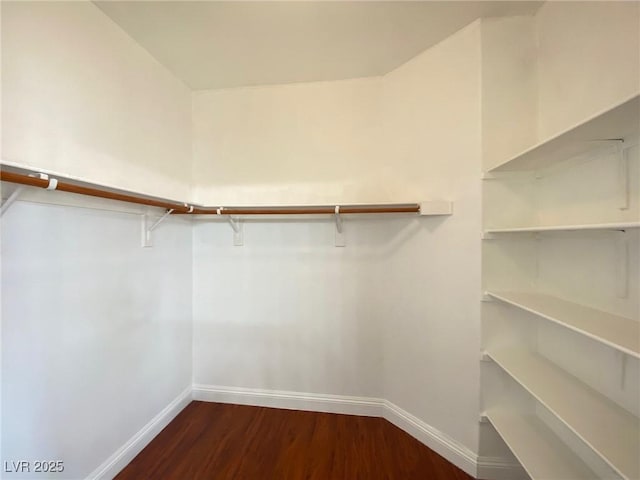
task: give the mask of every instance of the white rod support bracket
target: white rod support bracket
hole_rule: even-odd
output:
[[[142,247],[152,247],[152,238],[151,233],[175,210],[169,209],[158,219],[149,226],[149,215],[145,214],[142,217]]]
[[[335,206],[335,247],[346,247],[346,238],[344,233],[342,216],[341,218],[340,214],[340,206]]]
[[[175,209],[169,209],[155,222],[149,227],[148,231],[151,232],[161,224],[174,210]]]
[[[239,219],[235,219],[228,215],[228,221],[230,225],[233,230],[233,242],[234,246],[243,246],[244,242],[243,241],[243,224]]]
[[[234,233],[233,238],[233,242],[234,246],[243,246],[244,243],[242,222],[238,219],[234,219],[230,214],[227,218],[228,222],[232,229]],[[223,215],[224,207],[220,207],[216,209],[216,214],[219,216]]]
[[[628,148],[624,146],[623,140],[616,145],[616,152],[618,159],[618,173],[620,193],[620,203],[619,210],[628,210],[630,201],[630,191],[629,168],[629,161],[627,153]]]
[[[0,208],[0,216],[3,216],[5,213],[17,199],[20,194],[24,189],[24,186],[21,185],[17,187],[5,201]]]
[[[148,226],[149,220],[147,213],[146,214],[141,215],[141,247],[145,248],[146,247],[152,247],[151,237],[151,233]]]
[[[43,180],[48,180],[49,183],[45,189],[50,191],[55,190],[57,189],[58,181],[58,180],[54,178],[50,178],[48,174],[42,173],[36,173],[38,174],[28,175],[30,176],[37,177]]]
[[[228,216],[227,219],[230,225],[234,232],[234,233],[238,233],[239,231],[239,222],[232,217],[233,216]]]
[[[628,236],[625,230],[614,232],[616,236],[615,240],[616,272],[616,294],[618,298],[628,298],[629,268],[629,247]]]

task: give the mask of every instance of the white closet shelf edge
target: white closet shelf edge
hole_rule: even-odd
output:
[[[498,228],[486,229],[484,233],[489,234],[514,233],[558,232],[569,231],[600,230],[623,230],[640,228],[640,221],[634,221],[630,222],[605,223],[583,224],[574,224],[543,226],[533,226],[506,228]]]
[[[506,304],[516,307],[572,330],[624,353],[640,359],[640,321],[606,312],[549,295],[539,293],[504,291],[486,291],[487,295]]]
[[[487,170],[487,173],[496,172],[534,170],[542,169],[584,153],[594,148],[598,143],[628,137],[637,133],[640,123],[640,94],[636,93],[620,103],[594,115],[560,133],[533,146]]]

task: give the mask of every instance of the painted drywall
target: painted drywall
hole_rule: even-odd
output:
[[[94,209],[45,205],[17,201],[2,218],[2,461],[61,460],[64,464],[64,474],[49,474],[46,478],[85,478],[112,456],[191,385],[191,227],[184,219],[172,218],[155,230],[153,249],[141,249],[141,215],[100,210],[114,207],[109,202],[94,200],[84,202],[63,193],[38,192],[55,196],[54,202],[91,205]],[[190,92],[90,2],[2,2],[2,160],[37,169],[49,170],[103,184],[180,199],[189,195],[191,144]],[[7,479],[20,475],[5,473]]]
[[[354,78],[384,74],[480,17],[531,14],[541,6],[541,1],[485,1],[432,2],[215,2],[131,2],[97,1],[97,5],[147,50],[195,90]]]
[[[333,225],[329,222],[247,223],[244,247],[231,247],[231,230],[226,224],[205,222],[193,226],[193,351],[193,381],[202,384],[386,398],[473,451],[478,451],[479,374],[480,196],[482,94],[481,41],[487,38],[477,22],[382,78],[196,93],[193,97],[194,165],[190,172],[197,200],[216,204],[356,202],[447,198],[455,201],[455,216],[436,219],[348,222],[348,248],[333,248]],[[80,475],[94,468],[180,392],[178,379],[163,393],[149,391],[148,402],[142,402],[133,385],[138,378],[153,378],[151,389],[165,378],[120,365],[127,373],[98,388],[124,382],[126,408],[112,400],[109,407],[140,409],[125,417],[113,413],[109,424],[92,424],[96,430],[117,434],[95,445],[96,451],[74,465]],[[39,268],[23,249],[39,249],[48,254],[39,260],[89,257],[75,237],[50,243],[64,254],[19,240],[39,215],[41,207],[30,207],[21,235],[2,242],[22,264],[8,263],[7,276],[25,291],[38,293],[41,287],[67,296],[79,288],[71,282],[38,281],[30,291],[20,269]],[[133,222],[119,217],[113,226],[98,215],[100,223],[70,219],[82,236],[109,226],[123,242]],[[122,96],[117,101],[91,104],[112,129],[116,121],[129,122]],[[102,137],[99,119],[83,119],[95,127],[90,144],[100,158],[120,137]],[[162,160],[144,156],[150,169],[157,161],[164,180],[146,179],[172,193],[177,184],[162,184],[172,173],[179,184],[183,170],[166,169]],[[93,251],[109,251],[117,260],[122,255],[136,265],[141,254],[127,251],[120,242],[104,246],[98,238]],[[45,17],[28,15],[17,6],[12,38],[21,38],[16,25],[33,29]],[[139,127],[136,139],[174,137],[155,123]],[[47,350],[41,337],[35,345],[47,353],[53,379],[68,357]],[[160,304],[170,312],[176,307],[162,295],[149,299],[134,289],[136,302]],[[118,163],[114,172],[95,175],[123,186],[124,163]],[[99,318],[100,331],[115,342],[123,340],[112,331],[103,316]],[[77,17],[90,23],[99,17],[82,3]],[[525,39],[504,53],[516,58],[530,46]],[[496,76],[514,66],[496,53]],[[142,277],[160,282],[164,277],[145,264]],[[70,303],[74,320],[89,309],[85,304]],[[50,443],[39,450],[65,444],[64,439],[49,437]],[[190,272],[172,273],[173,280],[189,281]],[[62,122],[74,117],[74,111],[57,110]],[[141,351],[114,343],[114,348],[134,355]],[[84,397],[76,409],[81,412],[95,397]],[[48,401],[53,409],[64,410],[63,400]],[[22,117],[5,115],[17,128]],[[155,269],[172,258],[154,259]],[[62,145],[68,142],[65,132],[57,133]],[[16,318],[19,306],[13,306],[8,318]],[[104,80],[107,91],[120,83]],[[56,224],[69,222],[67,210]],[[39,110],[31,104],[24,118]],[[12,326],[9,334],[21,335],[22,331]],[[31,145],[14,139],[8,145]],[[127,296],[132,290],[122,289],[116,295]],[[139,229],[136,225],[134,242],[137,248]],[[191,293],[179,290],[181,301]],[[72,57],[82,48],[69,48]],[[140,336],[135,347],[145,345]]]
[[[390,200],[380,176],[379,155],[380,132],[379,108],[381,84],[377,77],[344,81],[217,90],[193,93],[194,156],[193,165],[194,199],[198,203],[228,205],[275,204],[311,204],[380,201]]]
[[[193,372],[195,384],[381,398],[382,344],[379,299],[382,292],[380,261],[395,231],[380,221],[345,221],[348,248],[334,247],[335,226],[330,219],[319,221],[244,222],[244,247],[233,246],[231,229],[226,223],[203,221],[195,222],[193,241],[194,329]]]
[[[455,200],[454,216],[444,219],[432,219],[415,228],[403,244],[390,250],[380,281],[384,282],[386,294],[382,301],[385,313],[384,334],[384,389],[386,398],[473,451],[478,448],[479,375],[480,315],[479,296],[480,274],[480,175],[481,167],[480,116],[480,22],[475,22],[386,76],[384,87],[385,151],[410,184],[420,188],[422,193]],[[402,228],[395,221],[388,228]]]
[[[205,167],[203,151],[197,144],[207,133],[207,154],[221,167],[219,180],[268,179],[283,189],[287,179],[332,180],[337,173],[359,179],[377,168],[378,184],[396,194],[390,198],[444,198],[456,200],[453,217],[347,222],[348,247],[335,249],[331,220],[315,223],[246,223],[244,247],[232,247],[231,229],[226,224],[198,223],[194,231],[194,383],[201,384],[361,396],[383,396],[472,450],[477,448],[480,252],[480,26],[476,23],[381,79],[201,93],[194,95],[194,123],[196,131],[196,169]],[[338,153],[320,164],[318,150],[328,145]],[[361,129],[373,130],[372,121],[379,120],[380,137],[367,137]],[[255,185],[253,194],[274,202],[277,198]],[[270,168],[253,166],[260,151]],[[376,145],[367,158],[352,153]],[[219,112],[206,129],[202,128],[217,105]],[[240,151],[235,164],[223,156]],[[225,190],[216,186],[209,189],[210,196]],[[195,178],[213,178],[212,174],[198,173]],[[326,166],[340,157],[334,171]],[[312,109],[315,121],[307,121]],[[377,93],[380,103],[370,101]],[[291,199],[301,198],[288,190]],[[359,102],[368,108],[353,108]]]
[[[127,35],[91,2],[10,2],[2,2],[2,108],[3,132],[2,161],[77,177],[93,182],[185,201],[189,195],[191,148],[191,122],[190,91]]]
[[[2,461],[34,460],[60,460],[64,462],[64,475],[50,474],[47,478],[84,478],[112,455],[191,384],[191,229],[186,220],[177,217],[169,219],[154,232],[154,248],[143,249],[140,245],[140,215],[90,209],[28,203],[19,201],[2,217],[2,446]],[[17,475],[5,474],[8,479]]]
[[[534,19],[531,15],[522,17],[488,18],[481,21],[482,74],[481,78],[482,98],[482,154],[484,171],[523,151],[537,142],[537,45],[535,40]]]
[[[546,2],[536,14],[535,23],[538,45],[538,134],[541,141],[617,104],[640,92],[640,3],[611,1],[601,2],[580,1],[576,2]]]

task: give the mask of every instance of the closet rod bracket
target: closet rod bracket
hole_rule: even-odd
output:
[[[346,246],[346,238],[344,233],[343,224],[343,220],[340,214],[340,205],[336,205],[334,210],[335,220],[335,247],[342,247]]]
[[[174,209],[167,209],[163,215],[150,225],[149,224],[150,219],[148,215],[146,214],[142,216],[142,247],[152,247],[152,240],[151,235],[154,230],[174,212]]]
[[[240,219],[235,218],[231,215],[227,215],[227,220],[229,224],[233,231],[233,242],[234,246],[243,246],[244,242],[243,231],[243,225]],[[216,209],[216,214],[219,216],[223,215],[224,207],[220,207]]]
[[[24,189],[24,186],[21,185],[17,187],[5,201],[0,208],[0,216],[3,216],[17,199],[20,194]]]

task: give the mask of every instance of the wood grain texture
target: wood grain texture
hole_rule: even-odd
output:
[[[191,480],[203,479],[288,480],[467,480],[472,478],[404,432],[381,418],[365,417],[202,402],[193,401],[116,477],[117,480],[160,479]]]

